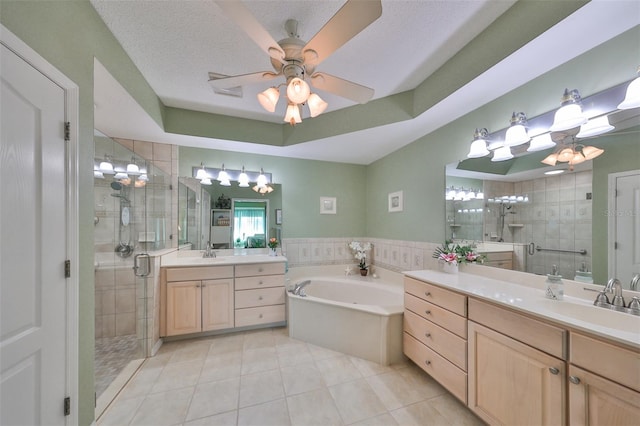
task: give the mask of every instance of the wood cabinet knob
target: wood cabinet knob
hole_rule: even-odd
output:
[[[259,314],[259,318],[263,318],[263,314]]]
[[[431,333],[427,332],[426,334],[425,332],[425,337],[430,338],[431,337]]]
[[[425,363],[428,367],[429,366],[431,365],[431,361],[427,360],[426,359]]]
[[[572,383],[577,385],[581,383],[581,381],[578,377],[574,376],[569,376],[569,381]]]
[[[425,296],[428,297],[432,296],[431,295],[431,293],[429,292],[425,292]]]
[[[431,311],[429,310],[425,310],[425,314],[428,315],[432,314],[431,313]]]
[[[258,299],[259,300],[263,300],[263,296],[259,296]]]

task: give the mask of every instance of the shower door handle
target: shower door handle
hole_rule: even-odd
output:
[[[134,274],[139,277],[145,277],[149,275],[150,271],[150,256],[146,253],[141,253],[134,256],[134,267],[133,265]]]

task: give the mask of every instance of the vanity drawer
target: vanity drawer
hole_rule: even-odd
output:
[[[409,310],[455,334],[465,339],[467,338],[467,322],[465,318],[445,309],[405,292],[405,310]]]
[[[240,327],[254,325],[265,324],[285,321],[285,304],[277,305],[249,308],[235,310],[235,327]]]
[[[466,296],[450,291],[440,287],[411,278],[405,277],[404,283],[405,291],[417,297],[439,306],[462,316],[466,316]]]
[[[461,369],[466,371],[467,367],[467,345],[465,340],[408,310],[404,312],[404,331],[408,333],[415,338],[428,347],[434,350]]]
[[[276,263],[267,263],[251,264],[235,265],[235,277],[244,277],[266,275],[278,275],[276,274],[284,275],[285,271],[285,266],[284,262],[280,262]]]
[[[576,333],[571,332],[570,335],[570,362],[585,369],[640,392],[640,353]]]
[[[240,290],[255,289],[273,287],[284,287],[284,275],[268,275],[266,276],[261,276],[241,277],[235,279],[235,290]]]
[[[469,320],[476,322],[510,337],[556,357],[567,360],[566,345],[566,331],[560,328],[554,326],[487,303],[481,302],[474,299],[469,299]]]
[[[166,281],[180,281],[203,280],[226,278],[233,278],[233,266],[229,265],[230,266],[220,266],[192,267],[194,266],[179,268],[166,268]]]
[[[235,308],[237,309],[270,305],[285,304],[285,292],[283,287],[274,287],[272,288],[235,291]]]
[[[467,374],[407,333],[403,333],[403,343],[404,353],[421,368],[447,389],[455,396],[466,404],[467,400]]]

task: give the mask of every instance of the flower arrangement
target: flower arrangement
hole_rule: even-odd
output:
[[[277,248],[279,244],[278,240],[274,237],[273,237],[269,239],[268,243],[268,247],[272,249],[276,249]]]
[[[369,242],[362,244],[357,241],[353,241],[349,244],[349,248],[354,252],[354,257],[359,261],[359,265],[358,265],[361,270],[367,270],[368,266],[366,264],[366,252],[371,251],[371,245]]]
[[[459,263],[480,263],[484,260],[484,256],[479,254],[469,245],[463,245],[453,244],[452,241],[445,241],[445,243],[434,251],[433,258],[440,260],[452,265],[456,265]]]

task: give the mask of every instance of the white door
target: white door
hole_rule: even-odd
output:
[[[628,288],[633,275],[640,272],[640,170],[612,175],[615,190],[611,192],[615,197],[613,201],[613,210],[608,212],[613,222],[615,240],[613,248],[615,258],[612,265],[615,269],[609,275],[619,279],[625,288]]]
[[[66,168],[64,132],[65,110],[65,91],[3,45],[0,58],[1,70],[1,87],[0,200],[0,362],[1,368],[0,425],[56,425],[65,423],[63,405],[67,390],[67,348],[66,283],[64,269],[67,247],[65,172]]]

